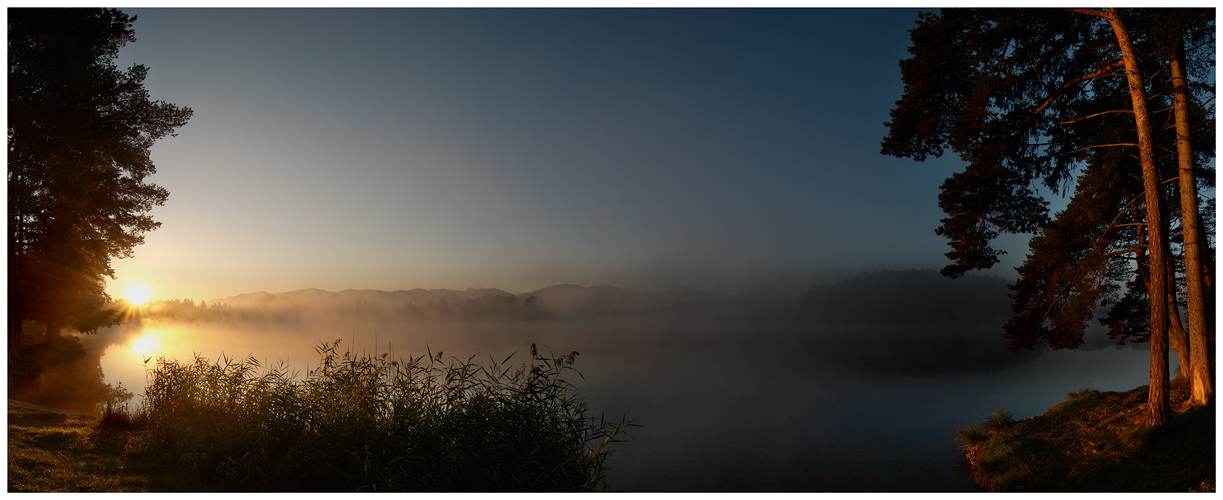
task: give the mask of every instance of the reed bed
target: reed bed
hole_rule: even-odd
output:
[[[442,352],[393,361],[387,356],[338,352],[339,340],[316,346],[322,362],[300,378],[281,365],[264,367],[254,358],[237,361],[225,357],[213,362],[198,356],[189,364],[160,358],[150,372],[144,400],[135,411],[108,408],[103,424],[137,429],[139,436],[129,447],[132,454],[175,467],[215,489],[230,491],[594,491],[607,489],[605,470],[611,446],[631,423],[624,418],[614,422],[595,416],[566,376],[579,374],[572,368],[578,352],[557,356],[539,355],[533,343],[529,362],[511,365],[512,355],[501,362],[475,363],[473,357],[443,361]]]

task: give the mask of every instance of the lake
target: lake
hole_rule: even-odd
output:
[[[559,354],[579,351],[575,366],[585,378],[572,380],[592,407],[614,420],[625,414],[642,427],[629,429],[633,442],[614,444],[608,476],[612,489],[627,491],[973,491],[970,477],[956,469],[962,458],[954,438],[954,428],[981,420],[999,406],[1019,419],[1031,417],[1062,401],[1068,392],[1084,388],[1118,392],[1147,384],[1148,346],[1042,352],[1023,363],[996,371],[914,376],[827,361],[836,354],[816,358],[800,343],[811,327],[792,323],[714,323],[623,320],[611,322],[406,323],[384,324],[354,322],[318,325],[196,323],[192,324],[131,324],[104,330],[82,339],[87,348],[104,349],[100,362],[106,383],[121,384],[138,395],[143,391],[146,367],[152,369],[158,356],[186,361],[198,354],[214,360],[223,353],[241,360],[249,356],[266,363],[282,361],[302,373],[319,362],[314,345],[339,339],[359,352],[390,352],[394,358],[441,352],[446,356],[500,361],[517,350],[516,364],[525,362],[531,342]]]

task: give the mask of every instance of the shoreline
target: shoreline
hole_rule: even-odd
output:
[[[977,489],[993,492],[1106,492],[1215,492],[1215,406],[1190,407],[1188,383],[1183,378],[1172,381],[1173,420],[1167,425],[1154,430],[1145,426],[1145,411],[1148,386],[1142,386],[1123,392],[1104,392],[1086,389],[1070,393],[1067,400],[1052,407],[1042,414],[1019,421],[1010,420],[1007,413],[1001,410],[987,418],[984,424],[957,430],[969,472]]]

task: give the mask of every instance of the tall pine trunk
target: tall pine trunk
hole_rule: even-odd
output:
[[[1180,313],[1176,288],[1171,285],[1174,281],[1174,267],[1170,260],[1166,265],[1169,287],[1167,300],[1168,306],[1169,330],[1169,348],[1177,353],[1180,370],[1180,375],[1189,380],[1189,368],[1191,364],[1191,352],[1193,348],[1190,344],[1189,335],[1180,318]]]
[[[62,337],[61,333],[62,327],[62,323],[58,320],[50,320],[46,323],[46,327],[43,344],[46,346],[53,347],[58,344]]]
[[[1165,268],[1168,250],[1161,212],[1160,181],[1154,159],[1153,141],[1151,136],[1150,119],[1142,76],[1131,40],[1117,8],[1110,8],[1104,14],[1111,26],[1121,49],[1136,122],[1145,198],[1150,272],[1148,284],[1150,304],[1150,368],[1147,422],[1150,427],[1160,427],[1169,421],[1171,411],[1169,393],[1167,278]]]
[[[1205,290],[1202,250],[1195,174],[1190,139],[1188,88],[1183,68],[1183,41],[1177,40],[1171,59],[1171,68],[1174,96],[1174,110],[1177,138],[1178,165],[1186,284],[1190,362],[1188,366],[1182,365],[1181,371],[1190,380],[1193,405],[1207,405],[1213,398],[1213,367],[1210,361],[1211,344],[1207,330]]]

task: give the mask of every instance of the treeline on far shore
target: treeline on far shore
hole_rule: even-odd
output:
[[[190,299],[152,301],[138,309],[134,319],[185,322],[293,322],[305,319],[380,320],[435,321],[539,320],[548,318],[548,314],[536,305],[533,296],[520,303],[514,296],[486,296],[454,303],[444,300],[427,302],[421,305],[409,303],[397,307],[359,300],[353,303],[343,302],[332,305],[311,305],[293,304],[272,306],[232,306],[222,303],[208,304],[205,300],[197,303]]]
[[[398,305],[361,300],[322,304],[279,303],[230,305],[223,303],[180,299],[153,301],[131,309],[129,319],[133,321],[210,322],[256,322],[289,323],[323,320],[366,321],[453,322],[476,321],[529,321],[632,318],[677,319],[786,320],[796,317],[792,307],[788,302],[729,303],[725,301],[662,305],[652,308],[621,308],[610,306],[589,305],[578,308],[557,308],[543,303],[536,295],[521,299],[512,295],[487,295],[475,298],[453,301],[442,299],[419,303],[409,302]]]
[[[1005,279],[972,275],[953,281],[932,270],[882,270],[813,286],[797,297],[765,288],[729,295],[683,287],[643,292],[606,286],[555,285],[528,293],[514,294],[495,289],[441,290],[347,290],[339,292],[311,289],[274,294],[259,292],[197,303],[189,299],[161,300],[132,308],[130,318],[185,322],[286,322],[328,320],[357,321],[525,321],[635,318],[765,322],[792,321],[825,327],[849,324],[894,328],[898,326],[984,324],[1000,327],[1011,314]]]

